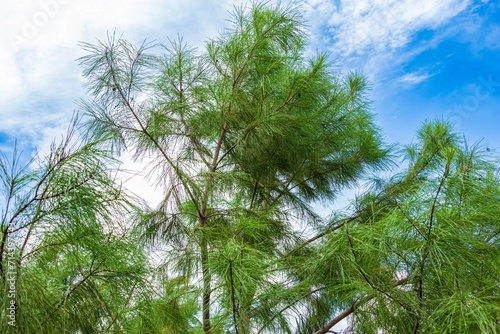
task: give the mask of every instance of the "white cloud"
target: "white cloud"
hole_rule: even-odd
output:
[[[146,39],[168,44],[168,38],[175,39],[179,35],[192,46],[201,47],[207,38],[217,36],[227,25],[228,12],[242,1],[222,0],[179,0],[175,1],[155,0],[134,1],[130,0],[115,1],[107,0],[25,0],[17,2],[5,2],[0,8],[0,31],[4,32],[0,37],[0,72],[2,76],[0,83],[0,134],[6,134],[17,139],[18,146],[26,150],[35,149],[42,155],[47,154],[53,140],[59,141],[65,134],[75,107],[74,101],[85,97],[82,77],[76,59],[85,54],[77,44],[82,41],[93,43],[98,39],[107,39],[107,33],[115,31],[134,44],[140,44]],[[154,206],[162,199],[162,189],[156,187],[141,174],[126,174],[119,174],[124,186]],[[125,170],[142,171],[146,163],[133,162],[129,153],[121,157]],[[0,142],[0,150],[7,152],[13,150]]]
[[[175,1],[153,0],[136,1],[130,0],[117,1],[81,0],[26,0],[19,2],[5,2],[0,9],[0,31],[5,32],[0,38],[0,71],[4,79],[0,81],[0,115],[2,119],[0,130],[11,134],[28,133],[30,137],[40,135],[39,129],[52,119],[69,118],[74,107],[73,101],[83,96],[82,82],[79,68],[74,60],[83,54],[77,45],[79,41],[93,41],[106,38],[106,33],[115,30],[136,44],[147,38],[166,43],[168,37],[175,38],[178,33],[189,43],[199,47],[207,37],[217,36],[227,25],[226,18],[234,5],[238,6],[248,1],[238,0],[179,0]],[[330,48],[336,57],[345,57],[349,63],[361,59],[364,71],[370,75],[370,68],[377,68],[384,64],[379,58],[390,58],[390,51],[407,44],[417,31],[436,28],[465,9],[471,0],[445,0],[441,1],[423,0],[412,1],[408,0],[308,0],[294,2],[301,5],[312,31],[313,43],[322,48]]]
[[[121,166],[121,171],[118,176],[118,177],[122,182],[123,187],[139,198],[147,202],[150,207],[156,207],[164,198],[163,189],[155,184],[155,180],[157,174],[147,176],[143,171],[149,170],[148,164],[152,163],[150,159],[146,159],[140,162],[135,161],[131,152],[126,152],[121,155],[120,159],[122,163]]]
[[[405,73],[405,66],[425,51],[438,47],[442,41],[458,33],[457,29],[462,29],[463,23],[456,28],[449,23],[459,15],[469,15],[476,3],[472,0],[331,0],[297,0],[293,2],[302,7],[305,17],[309,23],[313,38],[311,48],[329,51],[338,71],[360,71],[373,83],[371,96],[372,100],[379,101],[399,90],[404,89],[428,79],[423,72]],[[425,70],[425,73],[435,73],[440,70],[437,63]],[[432,32],[422,39],[419,33],[424,31]]]
[[[335,35],[335,41],[334,48],[346,55],[357,53],[363,53],[371,49],[378,51],[394,49],[404,46],[409,42],[415,33],[424,29],[435,29],[465,9],[469,4],[471,0],[444,0],[440,1],[428,0],[383,0],[349,1],[343,0],[332,14],[328,24],[331,28],[330,32]]]
[[[81,41],[95,42],[96,38],[105,39],[107,32],[115,31],[137,45],[145,39],[166,42],[168,38],[176,38],[177,34],[183,36],[185,41],[195,46],[202,47],[203,41],[210,37],[217,36],[228,24],[225,20],[232,8],[250,2],[241,0],[170,0],[118,1],[104,0],[25,0],[16,2],[4,2],[0,10],[0,31],[5,32],[0,38],[0,72],[4,78],[0,82],[0,131],[18,137],[21,145],[25,142],[35,146],[45,146],[56,135],[64,133],[74,108],[74,101],[84,96],[83,83],[76,61],[83,53],[77,43]],[[338,0],[297,0],[312,31],[313,43],[322,49],[329,48],[337,55],[350,56],[353,60],[356,53],[361,54],[365,72],[370,74],[369,68],[383,68],[390,54],[386,51],[400,47],[410,40],[415,32],[427,28],[433,29],[461,12],[471,0],[416,1],[404,0]],[[408,83],[414,83],[426,79],[422,74],[414,73],[400,79]],[[368,57],[375,51],[378,57]]]
[[[426,80],[432,76],[433,75],[427,74],[420,74],[416,72],[412,73],[409,73],[403,76],[399,79],[399,81],[407,84],[414,85],[418,84]]]
[[[178,34],[185,37],[185,41],[195,46],[202,46],[203,41],[208,37],[214,36],[226,25],[224,21],[234,2],[229,0],[219,1],[187,0],[174,1],[154,0],[135,1],[131,0],[116,1],[82,0],[26,0],[19,2],[7,2],[0,8],[0,31],[5,32],[0,38],[0,72],[3,78],[0,82],[0,119],[0,130],[16,137],[22,137],[33,144],[50,141],[43,129],[47,127],[61,127],[61,132],[65,130],[74,108],[74,101],[84,96],[83,84],[77,64],[75,60],[84,54],[78,46],[79,41],[95,42],[96,38],[105,40],[107,32],[115,31],[119,34],[123,33],[125,38],[136,44],[140,43],[145,39],[166,42],[168,37],[176,38]]]

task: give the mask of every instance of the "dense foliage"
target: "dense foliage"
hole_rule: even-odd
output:
[[[235,10],[229,29],[207,43],[203,53],[177,40],[161,46],[145,45],[137,47],[112,35],[106,42],[82,45],[87,54],[80,59],[92,99],[80,102],[85,140],[74,140],[75,124],[70,128],[68,137],[49,154],[20,167],[15,156],[0,160],[0,175],[3,204],[0,255],[1,288],[3,292],[1,332],[31,333],[325,333],[346,317],[350,326],[344,332],[369,333],[497,333],[500,313],[499,286],[500,181],[496,166],[479,146],[470,147],[454,134],[446,122],[429,122],[422,125],[415,143],[397,151],[383,143],[369,111],[366,80],[357,73],[335,73],[326,53],[306,57],[307,36],[298,10],[290,7],[255,4],[251,8]],[[158,207],[150,207],[128,193],[116,178],[117,156],[129,150],[164,191]],[[318,201],[330,204],[343,189],[362,184],[367,190],[348,208],[325,219],[316,212]],[[401,167],[388,179],[366,177],[384,172],[398,159]],[[14,302],[13,320],[8,319]],[[161,47],[160,56],[151,51]]]
[[[53,145],[48,157],[36,157],[24,166],[19,163],[19,155],[16,151],[11,159],[3,155],[0,160],[0,194],[4,202],[1,208],[0,287],[2,291],[0,333],[60,333],[65,332],[104,333],[114,326],[119,326],[121,309],[130,302],[131,287],[140,285],[143,280],[145,256],[140,248],[130,240],[124,219],[131,207],[121,194],[121,190],[113,178],[113,168],[116,164],[105,151],[98,148],[98,143],[78,144],[74,141],[75,127],[71,126],[66,138],[58,145]]]

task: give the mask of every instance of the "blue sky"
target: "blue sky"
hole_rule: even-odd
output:
[[[406,143],[412,139],[418,127],[424,120],[438,118],[447,119],[454,124],[456,130],[473,142],[482,140],[483,144],[498,149],[500,145],[500,137],[497,130],[500,126],[500,6],[498,2],[488,1],[403,1],[356,1],[346,2],[316,1],[325,8],[329,8],[332,18],[317,29],[321,34],[334,59],[339,59],[342,68],[359,71],[368,76],[372,84],[371,98],[378,122],[389,142],[396,141]]]
[[[457,131],[462,132],[472,141],[483,140],[484,144],[498,149],[500,137],[498,131],[500,124],[500,12],[498,3],[481,3],[475,8],[473,4],[436,30],[426,29],[415,33],[411,42],[395,52],[394,57],[421,48],[419,52],[414,54],[403,62],[388,69],[384,75],[384,79],[374,82],[374,104],[379,115],[379,121],[390,140],[404,140],[408,138],[407,130],[414,130],[424,118],[442,117],[448,119],[454,124]]]
[[[416,130],[424,120],[438,117],[448,119],[473,142],[480,140],[491,149],[500,150],[500,136],[497,130],[500,125],[500,4],[496,1],[478,0],[306,0],[293,2],[301,6],[311,34],[311,50],[329,51],[337,69],[363,72],[371,82],[370,98],[377,122],[388,142],[408,143],[414,136]],[[137,45],[144,39],[166,42],[168,37],[184,36],[185,41],[202,49],[204,39],[215,36],[227,26],[228,10],[245,2],[228,0],[146,0],[142,1],[54,0],[26,0],[21,2],[4,2],[0,6],[0,69],[2,76],[0,83],[0,149],[8,154],[12,149],[15,140],[27,152],[37,149],[45,153],[51,141],[64,133],[75,106],[75,101],[85,96],[80,70],[75,60],[84,54],[77,44],[81,41],[90,42],[106,38],[106,33],[115,30]]]

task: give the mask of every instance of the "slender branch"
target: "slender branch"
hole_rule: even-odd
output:
[[[255,198],[257,192],[259,181],[260,183],[260,179],[258,176],[255,181],[255,182],[252,193],[250,205],[250,207],[248,208],[252,209],[254,204]]]
[[[206,237],[202,230],[201,242],[200,246],[203,283],[202,300],[202,312],[203,326],[203,330],[205,334],[211,334],[211,324],[210,309],[211,287],[211,275],[210,271],[208,267],[208,247]]]
[[[347,237],[351,252],[354,258],[356,264],[356,268],[363,278],[373,290],[379,292],[395,302],[405,309],[411,311],[410,309],[381,288],[375,285],[369,278],[367,274],[361,266],[359,260],[359,259],[354,249],[354,247],[352,239],[349,233],[349,229],[347,224],[346,227],[346,231]]]
[[[128,87],[127,92],[127,99],[130,99],[130,95],[132,90],[132,86],[134,78],[134,67],[140,55],[140,51],[138,51],[137,54],[132,61],[132,62],[130,66],[130,78]]]
[[[14,213],[10,219],[8,225],[12,224],[14,220],[26,210],[33,202],[41,200],[38,196],[40,189],[49,176],[55,171],[56,167],[57,167],[63,163],[69,157],[67,156],[62,156],[60,160],[59,160],[52,166],[49,169],[43,176],[37,184],[32,198],[27,202],[18,210]],[[42,193],[42,196],[46,193],[47,189],[45,187]]]
[[[358,301],[354,303],[348,308],[342,312],[330,321],[327,323],[317,331],[316,330],[315,334],[325,334],[330,332],[330,329],[351,314],[358,308],[370,300],[375,297],[369,297],[359,301]]]
[[[451,160],[452,159],[448,160],[442,177],[432,203],[430,215],[429,220],[429,224],[427,232],[427,241],[424,253],[420,264],[418,284],[419,311],[420,312],[422,307],[423,297],[423,276],[426,262],[430,252],[432,240],[430,240],[432,231],[435,214],[436,207],[439,196],[446,180],[449,174]],[[420,320],[418,316],[414,327],[413,334],[417,334],[419,330]]]
[[[312,290],[296,299],[282,308],[276,312],[274,314],[271,318],[264,323],[257,333],[257,334],[261,334],[266,328],[277,316],[281,314],[288,309],[292,307],[297,303],[304,299],[304,298],[309,296],[315,293],[323,290],[327,288],[327,286],[322,286],[324,287],[317,288],[313,290]]]
[[[81,182],[68,188],[67,188],[60,192],[48,195],[46,195],[48,188],[45,188],[42,194],[38,197],[34,197],[30,203],[37,201],[39,206],[37,207],[37,211],[29,222],[18,227],[10,231],[12,233],[19,231],[29,226],[31,227],[33,225],[41,218],[40,213],[41,212],[40,205],[41,201],[51,199],[57,198],[62,196],[73,190],[77,189],[92,179],[92,177],[88,177]]]
[[[0,245],[0,272],[2,280],[5,284],[5,276],[3,266],[3,257],[9,231],[10,224],[8,223],[4,224],[7,218],[8,210],[9,212],[9,207],[13,197],[14,187],[14,179],[12,176],[9,191],[9,193],[7,197],[7,202],[5,210],[4,215],[1,222],[2,224],[1,229],[2,235],[2,239]]]
[[[344,226],[345,224],[355,220],[359,218],[363,213],[363,209],[360,209],[352,216],[346,219],[339,220],[335,222],[333,227],[329,228],[324,231],[305,241],[296,248],[291,251],[285,255],[285,257],[300,249],[332,232],[333,232]],[[402,183],[397,183],[386,189],[386,191],[381,191],[376,197],[377,199],[373,205],[377,205],[381,203],[385,200],[389,198],[397,193],[397,186]],[[419,173],[415,173],[412,178],[413,179]]]
[[[361,216],[361,213],[359,213],[355,215],[350,217],[350,218],[339,220],[335,222],[333,227],[329,228],[324,231],[305,241],[289,252],[282,257],[287,257],[297,251],[319,239],[326,235],[339,229],[345,225],[345,224],[350,222],[353,221]]]
[[[21,261],[30,256],[42,250],[47,248],[60,246],[68,244],[74,244],[76,240],[77,241],[86,237],[87,237],[87,235],[83,235],[81,236],[74,238],[76,239],[66,240],[62,242],[57,242],[49,244],[43,244],[43,245],[28,252],[21,257],[20,260]]]
[[[413,219],[404,212],[399,202],[397,202],[396,206],[401,213],[404,217],[417,231],[424,239],[425,240],[427,240],[427,237],[421,227],[417,225],[417,223],[413,221]]]
[[[5,246],[7,242],[7,238],[9,233],[8,226],[7,227],[4,232],[3,230],[2,233],[2,238],[0,246],[0,271],[2,278],[2,280],[5,284],[5,275],[3,267],[3,257],[5,249]]]
[[[229,260],[229,273],[230,275],[231,293],[232,309],[233,321],[235,329],[235,334],[239,334],[238,328],[237,317],[237,309],[235,291],[233,276],[233,269],[232,260]]]
[[[6,224],[6,228],[3,232],[2,240],[0,246],[0,273],[2,274],[2,278],[4,277],[3,264],[3,258],[7,236],[10,232],[14,232],[19,230],[9,231],[9,227],[12,225],[16,218],[24,212],[34,202],[38,200],[38,194],[41,188],[44,183],[52,174],[58,166],[62,165],[68,157],[63,155],[57,160],[55,164],[49,168],[38,182],[37,182],[32,198],[29,200],[15,212]],[[12,179],[10,193],[12,194],[13,189],[14,185]],[[47,188],[45,187],[42,194],[46,194]],[[4,222],[7,214],[7,210],[2,221]]]
[[[208,265],[208,245],[205,233],[202,229],[201,233],[200,249],[201,253],[201,262],[203,281],[202,306],[203,330],[205,334],[211,334],[211,328],[210,306],[211,292],[211,274]],[[205,183],[205,192],[203,198],[201,210],[199,212],[199,226],[203,229],[207,222],[207,216],[208,202],[211,191],[213,179],[213,175],[216,171],[218,159],[218,156],[220,152],[227,127],[227,122],[225,122],[223,126],[216,146],[210,171],[211,173]]]
[[[95,258],[93,258],[91,262],[91,264],[89,268],[89,272],[84,276],[76,283],[75,283],[69,291],[65,293],[65,294],[61,300],[57,303],[55,305],[53,309],[50,313],[39,326],[38,329],[43,328],[44,325],[52,316],[53,315],[60,310],[60,309],[71,295],[81,286],[89,279],[95,274],[95,270],[105,261],[103,259],[95,269],[93,269],[93,267],[95,262]]]
[[[170,158],[164,149],[148,130],[145,127],[127,98],[122,88],[119,84],[118,78],[116,76],[115,70],[112,63],[111,59],[107,57],[108,65],[110,68],[114,84],[125,106],[130,112],[142,131],[149,139],[159,151],[160,153],[165,159],[170,166],[176,171],[183,186],[194,205],[199,211],[197,200],[196,202],[195,198],[183,177],[184,176]]]
[[[41,207],[42,206],[38,205],[35,213],[29,225],[29,228],[22,245],[19,253],[19,257],[18,262],[20,266],[24,250],[27,244],[35,225],[34,223],[38,220],[38,217],[41,211]]]
[[[330,321],[327,323],[317,331],[313,334],[324,334],[328,333],[330,329],[351,314],[357,310],[357,309],[376,297],[376,295],[368,295],[363,298],[357,301]],[[404,278],[395,282],[394,287],[400,286],[405,284],[408,280],[408,278]]]
[[[9,193],[7,197],[7,201],[4,214],[2,218],[2,226],[1,225],[2,232],[6,231],[8,228],[8,222],[7,224],[3,224],[6,221],[8,213],[13,196],[14,188],[15,184],[14,183],[14,177],[13,179],[12,177],[11,182],[9,189]],[[4,229],[5,227],[5,231]]]
[[[118,318],[122,312],[125,307],[129,304],[132,298],[134,292],[137,285],[137,281],[132,287],[123,307],[119,310],[117,311],[115,315],[111,320],[107,327],[104,329],[103,334],[104,334],[108,333],[114,323],[116,322],[120,328],[120,330],[124,333],[126,333]],[[108,313],[112,314],[111,313],[111,309],[110,311],[108,305],[106,305],[107,310],[108,308]]]

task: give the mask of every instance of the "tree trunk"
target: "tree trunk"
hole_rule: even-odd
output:
[[[203,332],[206,334],[211,334],[210,308],[211,280],[211,276],[210,271],[208,267],[208,247],[207,243],[206,238],[202,231],[200,247],[201,249],[201,257],[202,277],[203,283],[202,302],[203,324]],[[200,221],[200,225],[202,228],[205,224],[204,220]]]

